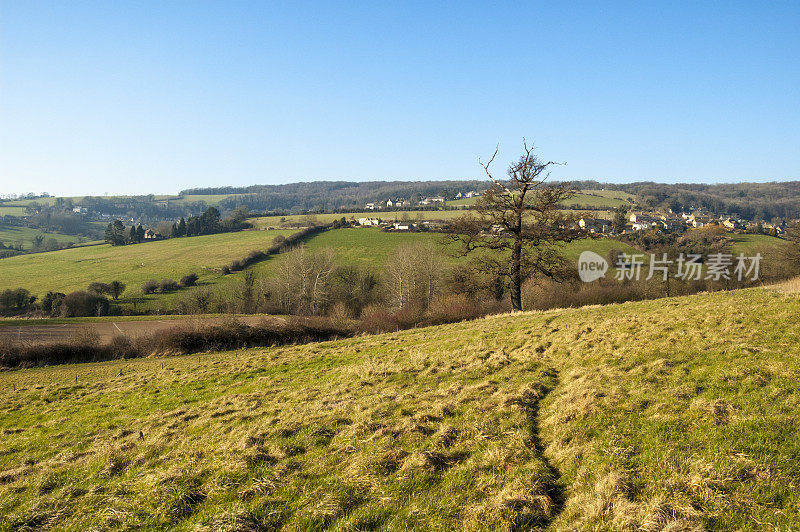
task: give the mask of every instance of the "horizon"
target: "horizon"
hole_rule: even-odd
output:
[[[554,181],[593,180],[610,185],[637,182],[710,184],[800,181],[800,41],[800,4],[788,2],[759,5],[705,3],[679,7],[645,6],[634,3],[484,7],[476,2],[444,7],[414,4],[356,7],[317,2],[275,7],[248,2],[226,5],[207,2],[180,4],[89,2],[64,4],[54,2],[4,3],[0,21],[0,194],[48,193],[57,196],[176,194],[173,190],[332,181],[484,180],[478,159],[487,160],[498,143],[497,175],[520,153],[523,137],[536,144],[540,157],[567,163],[553,171]]]
[[[185,195],[201,194],[203,190],[223,188],[244,189],[252,187],[269,186],[287,186],[299,184],[328,183],[416,183],[431,182],[454,183],[474,181],[485,181],[487,185],[491,182],[486,178],[485,180],[479,179],[446,179],[392,180],[365,180],[361,181],[335,180],[323,180],[301,181],[282,183],[270,183],[242,185],[212,185],[205,187],[190,187],[174,192],[160,191],[128,194],[124,193],[105,192],[101,194],[83,194],[79,193],[59,194],[52,194],[47,191],[31,191],[20,193],[0,193],[0,201],[13,199],[28,196],[41,197],[46,194],[50,197],[77,198],[84,197],[146,197],[151,195],[156,196],[179,196],[188,190],[193,192]],[[578,183],[577,184],[595,181],[601,186],[619,186],[645,184],[651,183],[661,185],[690,185],[713,186],[759,184],[783,184],[800,183],[800,180],[751,180],[723,182],[705,182],[695,181],[673,182],[645,181],[629,181],[607,182],[585,179],[583,180],[562,180],[552,182]]]

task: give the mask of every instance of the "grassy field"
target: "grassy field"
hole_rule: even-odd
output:
[[[584,208],[602,208],[613,209],[622,205],[630,206],[631,202],[628,200],[635,201],[635,196],[624,192],[607,190],[583,190],[564,202],[568,205],[575,205],[577,209]],[[478,199],[477,197],[446,201],[447,206],[469,206],[474,204]]]
[[[346,228],[326,231],[309,240],[306,244],[309,250],[316,251],[329,248],[334,251],[337,264],[370,267],[380,271],[399,246],[404,244],[427,243],[440,247],[444,235],[439,233],[384,232],[374,228]],[[638,252],[632,246],[610,239],[601,239],[591,240],[587,239],[571,243],[563,247],[563,253],[569,260],[576,260],[582,251],[589,249],[605,257],[612,247],[630,253]],[[262,275],[270,276],[283,259],[279,256],[274,259],[255,265],[255,271]],[[446,264],[453,264],[464,259],[455,257],[452,253],[456,248],[442,246],[440,255]],[[225,281],[236,281],[240,274],[227,276]]]
[[[81,237],[74,235],[68,235],[57,233],[51,233],[32,228],[12,226],[0,224],[0,242],[2,242],[7,246],[21,242],[24,250],[29,250],[33,248],[33,240],[38,235],[44,236],[45,240],[52,238],[56,239],[60,243],[65,243],[72,242],[76,244],[88,241],[85,237]],[[2,269],[2,265],[0,265],[0,272]]]
[[[15,371],[0,374],[0,426],[4,443],[0,459],[0,529],[277,530],[497,530],[520,529],[581,530],[788,530],[800,522],[800,358],[799,297],[760,288],[654,301],[497,317],[460,324],[317,344],[170,358],[152,358]]]
[[[733,241],[732,253],[736,254],[741,253],[754,253],[757,251],[772,248],[781,247],[789,244],[786,240],[767,235],[751,234],[738,234],[730,233],[725,235]]]
[[[10,215],[20,217],[26,215],[26,211],[24,206],[8,206],[3,203],[0,203],[0,216]]]
[[[361,218],[380,218],[387,221],[404,220],[416,221],[435,220],[448,220],[465,214],[464,210],[433,210],[429,211],[370,211],[354,213],[328,213],[309,215],[270,216],[253,218],[247,220],[257,227],[278,227],[286,223],[300,223],[306,225],[312,225],[316,223],[329,223],[342,218],[347,220],[356,221]]]
[[[168,199],[171,204],[180,204],[198,202],[204,202],[210,206],[216,206],[223,200],[233,197],[244,196],[248,194],[222,194],[210,195],[194,194],[196,195],[170,196]]]
[[[152,279],[172,278],[178,281],[181,276],[191,273],[198,273],[201,282],[211,282],[220,276],[219,268],[235,259],[241,259],[254,249],[264,250],[270,246],[275,236],[292,234],[291,230],[246,231],[158,241],[128,246],[113,247],[106,244],[98,246],[70,249],[47,253],[18,256],[0,260],[0,289],[24,287],[41,296],[48,290],[67,292],[84,288],[93,281],[109,282],[114,279],[127,283],[129,292],[136,292],[142,282]]]

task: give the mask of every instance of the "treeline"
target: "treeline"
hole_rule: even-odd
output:
[[[210,207],[199,216],[191,216],[187,219],[181,217],[179,221],[171,224],[160,224],[158,232],[152,231],[151,239],[158,239],[205,235],[242,230],[252,226],[246,221],[248,213],[247,207],[240,207],[234,210],[229,217],[222,219],[219,210],[214,207]],[[105,241],[115,246],[140,243],[148,238],[147,232],[142,225],[126,227],[119,219],[107,225],[105,232]]]
[[[627,184],[607,184],[583,181],[579,183],[583,188],[603,188],[622,191],[636,195],[643,206],[651,208],[671,209],[675,212],[688,212],[694,210],[703,210],[723,215],[737,216],[747,220],[757,220],[792,219],[800,217],[800,181],[757,183],[692,184],[668,184],[648,182],[639,182]]]
[[[211,194],[243,194],[223,200],[218,204],[225,209],[232,209],[244,205],[252,211],[286,211],[290,213],[299,213],[311,211],[322,212],[363,209],[365,203],[399,199],[408,199],[413,203],[426,197],[437,196],[454,197],[458,192],[465,193],[473,190],[484,191],[487,187],[486,181],[463,181],[386,181],[358,182],[328,181],[297,183],[281,185],[256,185],[245,187],[223,187],[190,189],[182,191],[180,195]]]

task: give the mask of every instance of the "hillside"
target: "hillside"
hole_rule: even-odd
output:
[[[106,244],[38,254],[16,256],[0,261],[0,289],[23,287],[40,296],[50,290],[65,292],[84,289],[93,281],[108,282],[112,280],[119,280],[127,284],[130,290],[137,290],[141,283],[150,279],[178,278],[193,272],[199,274],[201,282],[211,281],[220,276],[218,269],[233,260],[244,258],[252,249],[264,250],[270,246],[276,235],[288,236],[293,230],[276,230],[272,231],[245,231],[166,240],[116,247]]]
[[[0,528],[106,529],[253,530],[295,529],[406,530],[545,528],[556,530],[615,529],[619,530],[788,529],[800,520],[800,475],[798,297],[762,288],[609,306],[500,316],[473,322],[310,345],[169,358],[151,358],[0,373],[0,426],[5,444],[0,459]]]

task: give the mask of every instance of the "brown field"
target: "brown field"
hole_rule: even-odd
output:
[[[51,324],[53,323],[38,324],[34,323],[21,325],[12,325],[0,327],[0,343],[7,341],[15,341],[27,343],[52,343],[68,341],[87,333],[98,336],[101,343],[107,343],[116,336],[123,335],[133,338],[145,336],[161,331],[181,326],[199,327],[203,326],[216,325],[234,320],[247,325],[257,325],[267,320],[280,318],[263,315],[250,315],[252,316],[226,317],[188,317],[180,319],[160,319],[129,321],[123,319],[112,321]]]

